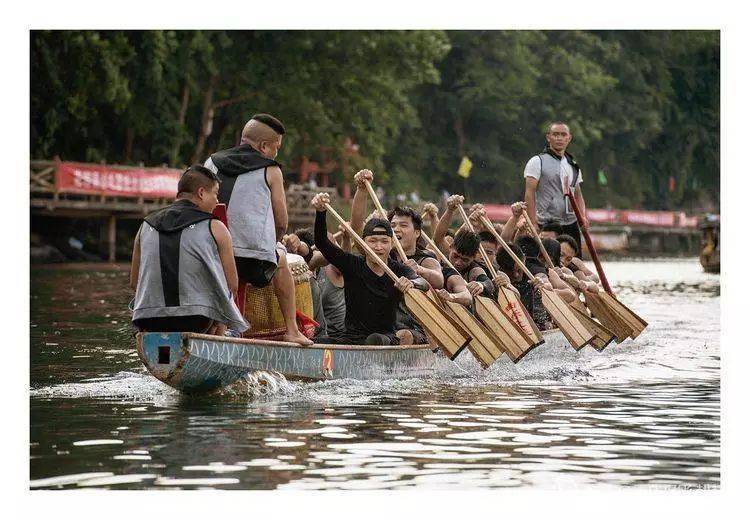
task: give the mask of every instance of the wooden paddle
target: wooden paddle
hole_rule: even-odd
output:
[[[492,356],[494,356],[494,351],[499,350],[501,355],[504,351],[514,362],[518,362],[528,351],[515,356],[516,352],[511,347],[507,347],[503,339],[496,334],[493,330],[473,316],[465,306],[454,302],[445,302],[446,308],[453,312],[455,317],[463,324],[474,338],[471,342],[476,342]],[[445,264],[455,270],[455,268],[448,259],[431,239],[423,233],[422,236],[428,245]],[[506,336],[505,341],[510,341]],[[469,349],[473,346],[470,344]]]
[[[577,316],[586,329],[595,336],[590,345],[597,350],[601,351],[613,341],[616,339],[617,335],[602,324],[597,322],[589,316],[583,303],[578,299],[573,303],[565,302],[568,306]],[[555,266],[540,237],[535,227],[530,224],[529,228],[541,250],[548,268],[553,269]],[[526,210],[523,210],[523,216],[527,222],[531,222]]]
[[[490,331],[486,330],[462,305],[452,302],[443,302],[431,286],[430,293],[432,303],[439,308],[447,312],[458,323],[465,328],[472,339],[468,345],[469,350],[485,369],[487,368],[507,350],[498,339],[494,338]],[[381,204],[370,182],[366,180],[365,184],[370,198],[383,219],[388,220],[388,216]],[[395,234],[392,240],[403,263],[409,259]]]
[[[568,199],[579,223],[579,228],[583,236],[590,254],[597,270],[598,275],[606,293],[601,295],[602,300],[624,321],[634,330],[630,335],[634,340],[649,324],[629,308],[616,299],[606,277],[597,252],[589,233],[587,229],[580,225],[583,219],[582,214],[573,194],[570,187],[565,195]]]
[[[509,316],[500,306],[496,300],[480,295],[474,296],[476,313],[480,318],[498,337],[502,339],[509,351],[509,356],[514,362],[518,361],[532,349],[542,343],[543,339],[540,332],[538,338],[528,334],[524,328],[514,321],[515,313]],[[462,206],[457,206],[468,229],[473,232],[473,228]],[[489,259],[480,244],[480,250],[486,263]],[[494,274],[494,270],[490,262],[488,269]],[[539,330],[534,327],[531,332]]]
[[[542,335],[532,318],[516,293],[510,289],[505,287],[499,287],[498,292],[498,303],[501,309],[510,319],[514,321],[531,340],[536,345],[541,344],[544,340]],[[498,275],[491,260],[480,244],[480,253],[491,274],[493,279]],[[470,232],[475,232],[475,228],[470,221],[463,207],[459,206],[459,210],[465,225]]]
[[[453,360],[470,342],[472,338],[467,332],[429,298],[426,294],[415,288],[407,289],[404,298],[407,308],[427,332],[433,336],[448,357]],[[393,281],[397,282],[399,278],[388,266],[384,261],[373,252],[367,244],[329,204],[325,204],[325,208],[344,228],[349,235],[370,258],[378,264]]]
[[[577,315],[569,309],[562,299],[553,291],[541,287],[542,301],[543,305],[554,321],[574,348],[580,349],[593,341],[594,336],[581,322]],[[482,221],[485,226],[495,237],[501,245],[525,273],[529,280],[533,280],[535,278],[522,261],[517,257],[513,251],[497,232],[488,219],[483,216]]]

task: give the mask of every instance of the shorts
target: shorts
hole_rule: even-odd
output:
[[[133,325],[141,332],[187,332],[204,333],[208,331],[214,323],[213,319],[200,315],[191,315],[187,316],[165,317],[144,318],[133,320]]]
[[[278,265],[268,261],[253,258],[235,257],[235,261],[239,280],[249,284],[256,288],[263,288],[269,285],[278,268]],[[279,258],[278,252],[276,252],[277,262]]]

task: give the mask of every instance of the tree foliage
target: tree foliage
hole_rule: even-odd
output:
[[[427,196],[441,190],[464,191],[464,182],[455,172],[463,154],[475,163],[466,187],[474,200],[509,202],[521,196],[523,164],[544,146],[544,127],[552,120],[567,120],[575,136],[571,149],[584,169],[585,193],[591,206],[674,208],[718,204],[719,35],[714,31],[36,31],[31,34],[31,149],[32,157],[104,162],[182,165],[202,160],[214,150],[236,144],[244,122],[253,112],[270,112],[281,118],[289,129],[280,160],[288,164],[301,155],[320,160],[322,146],[340,154],[347,137],[359,144],[359,157],[349,161],[349,168],[372,167],[392,191],[418,190]],[[596,184],[598,169],[606,171],[607,186]],[[352,172],[338,172],[335,181],[350,177]]]

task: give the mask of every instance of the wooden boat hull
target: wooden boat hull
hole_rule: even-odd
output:
[[[254,371],[276,371],[291,379],[321,380],[328,379],[381,379],[427,377],[437,369],[442,358],[435,354],[430,345],[388,346],[344,345],[314,345],[305,347],[285,342],[212,336],[201,334],[173,332],[169,333],[141,333],[137,335],[137,348],[140,359],[153,376],[176,389],[189,394],[209,392],[234,383]]]
[[[289,379],[313,380],[344,379],[374,380],[420,378],[455,371],[454,364],[441,354],[435,354],[431,345],[387,346],[345,345],[314,345],[306,347],[279,341],[222,337],[191,333],[172,332],[168,333],[141,333],[137,335],[137,349],[140,359],[152,375],[166,384],[186,394],[198,394],[211,392],[235,383],[255,371],[279,372]],[[555,353],[555,349],[568,346],[569,342],[559,329],[542,331],[543,344],[539,348]],[[467,351],[460,356],[475,361],[472,355]]]

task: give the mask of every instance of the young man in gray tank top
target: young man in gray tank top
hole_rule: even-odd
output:
[[[296,308],[295,283],[287,261],[285,248],[280,242],[287,230],[288,218],[282,170],[275,159],[281,146],[285,130],[283,124],[276,118],[267,114],[256,114],[244,126],[240,146],[215,153],[205,161],[205,166],[216,173],[221,181],[218,200],[227,205],[227,215],[237,267],[241,284],[247,283],[259,288],[272,284],[285,324],[286,329],[283,340],[305,345],[312,344],[311,340],[301,333],[296,323]],[[245,296],[240,286],[240,301]]]
[[[249,326],[234,302],[238,281],[229,232],[222,222],[214,218],[211,213],[217,204],[218,179],[213,172],[199,165],[194,165],[183,173],[179,181],[177,197],[174,203],[147,216],[140,228],[135,240],[131,267],[130,284],[135,291],[133,307],[133,323],[140,331],[163,332],[193,332],[223,335],[227,327],[244,332]]]
[[[580,232],[575,215],[565,195],[569,188],[573,191],[575,199],[583,215],[583,221],[579,224],[587,229],[586,209],[581,187],[582,177],[580,168],[571,154],[566,151],[572,139],[572,135],[567,124],[563,122],[555,122],[549,125],[546,135],[547,144],[543,152],[532,157],[527,163],[524,171],[525,183],[525,200],[532,223],[539,230],[540,225],[559,224],[563,233],[573,236],[580,244]]]

